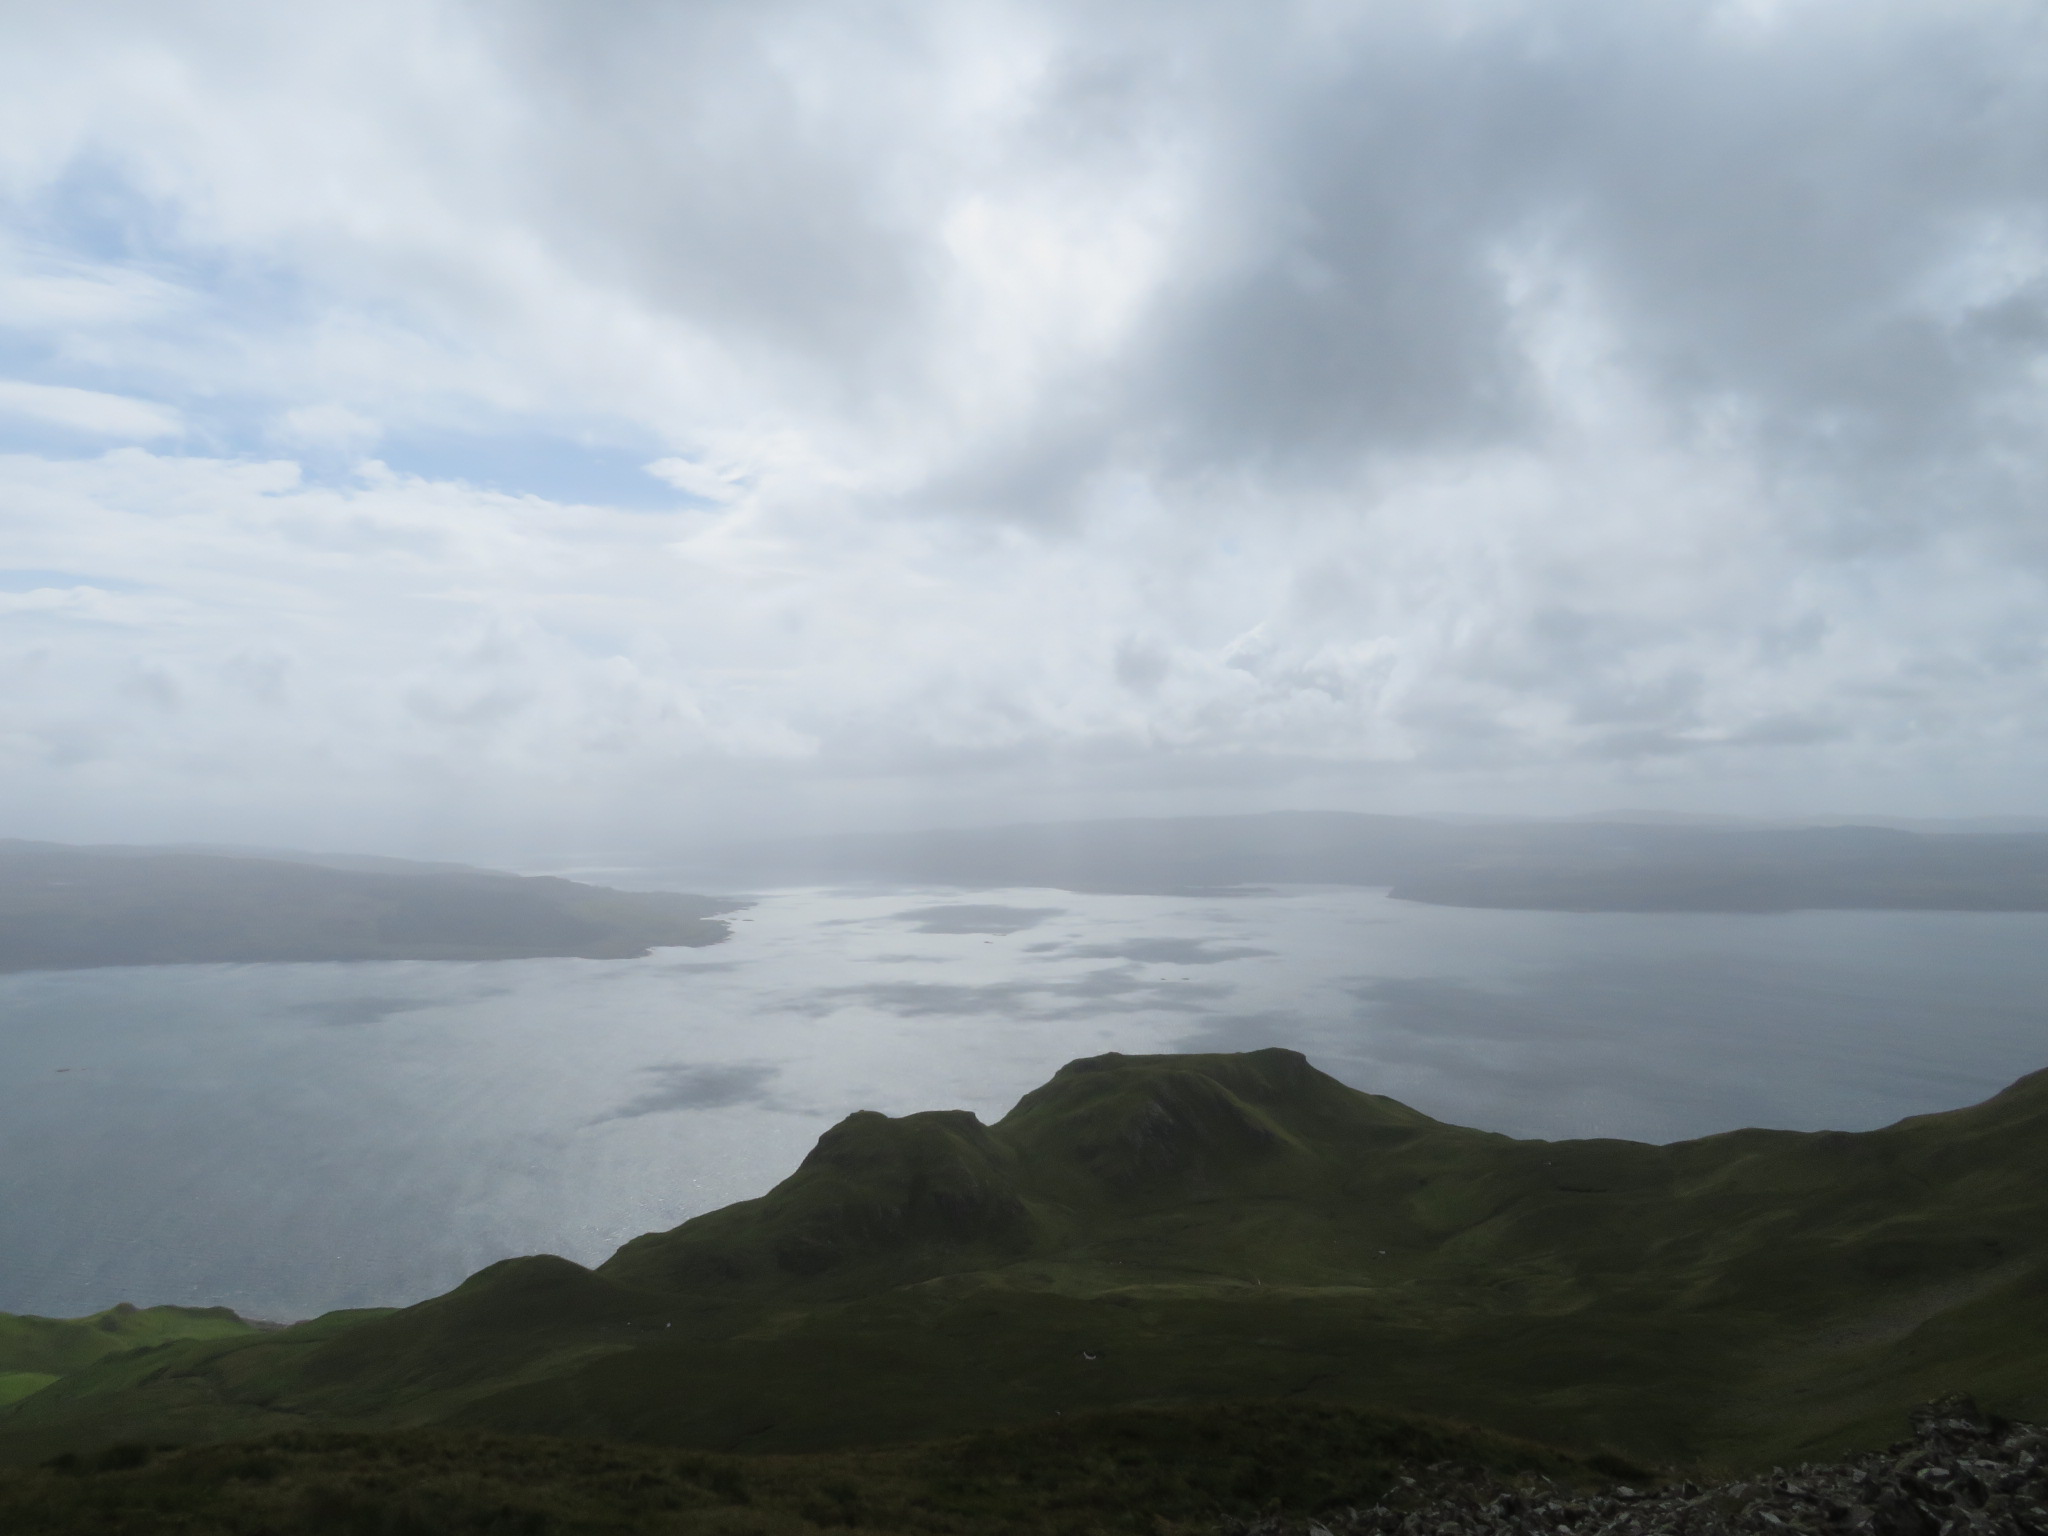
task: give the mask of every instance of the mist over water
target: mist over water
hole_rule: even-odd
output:
[[[0,1310],[72,1316],[120,1301],[220,1304],[270,1319],[422,1299],[501,1256],[547,1250],[594,1264],[629,1237],[767,1190],[845,1113],[966,1107],[988,1121],[1077,1055],[1293,1046],[1335,1076],[1450,1120],[1525,1136],[1675,1140],[1749,1125],[1856,1130],[1979,1100],[2048,1058],[2048,914],[1800,913],[1785,915],[1562,914],[1422,907],[1358,889],[1283,887],[1194,896],[1105,896],[1045,890],[868,889],[775,891],[738,917],[729,943],[632,960],[152,967],[0,976]]]

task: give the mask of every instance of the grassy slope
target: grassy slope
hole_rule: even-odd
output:
[[[25,1315],[0,1314],[0,1408],[7,1407],[106,1357],[174,1341],[254,1337],[263,1332],[224,1308],[194,1309],[168,1306],[140,1309],[127,1303],[78,1319],[56,1319]]]
[[[62,1376],[115,1353],[179,1340],[259,1337],[263,1331],[225,1308],[200,1309],[166,1306],[139,1309],[127,1303],[77,1319],[58,1319],[0,1313],[0,1373],[46,1373]]]
[[[238,1433],[291,1420],[617,1437],[722,1450],[799,1451],[916,1440],[1133,1402],[1279,1398],[1436,1413],[1526,1436],[1658,1460],[1751,1461],[1887,1437],[1906,1403],[1961,1386],[2008,1410],[2039,1414],[2048,1393],[2048,1074],[2036,1074],[1984,1105],[1864,1134],[1743,1132],[1665,1147],[1608,1141],[1533,1143],[1440,1124],[1392,1101],[1354,1092],[1279,1050],[1234,1057],[1099,1058],[1071,1065],[991,1128],[962,1113],[850,1117],[776,1191],[632,1243],[594,1273],[555,1258],[507,1261],[444,1297],[358,1326],[172,1349],[149,1371],[116,1361],[69,1376],[0,1418],[0,1451],[21,1458],[80,1443]]]
[[[8,1406],[58,1380],[59,1376],[54,1372],[0,1372],[0,1407]]]

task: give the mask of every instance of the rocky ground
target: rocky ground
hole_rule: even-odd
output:
[[[1924,1406],[1912,1415],[1914,1437],[1887,1450],[1838,1462],[1773,1470],[1768,1476],[1711,1485],[1680,1483],[1649,1490],[1618,1486],[1593,1495],[1545,1480],[1510,1485],[1463,1475],[1451,1465],[1433,1467],[1378,1504],[1306,1521],[1281,1517],[1229,1524],[1226,1536],[1719,1536],[1723,1533],[1807,1533],[1824,1536],[2048,1536],[2048,1428],[1989,1419],[1969,1399],[1955,1398]]]

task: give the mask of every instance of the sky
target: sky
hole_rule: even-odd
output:
[[[652,853],[772,832],[1297,807],[1556,815],[1623,806],[1748,815],[2048,813],[2048,14],[2029,0],[1034,0],[359,1],[343,7],[167,0],[4,0],[0,133],[0,834],[82,841],[227,841],[516,861]]]

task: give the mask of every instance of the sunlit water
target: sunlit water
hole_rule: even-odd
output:
[[[1339,1077],[1451,1120],[1526,1135],[1678,1139],[1746,1125],[1860,1129],[1977,1100],[2048,1061],[2048,914],[1578,915],[1419,907],[1355,889],[1292,888],[1206,897],[1087,896],[1055,891],[784,891],[741,914],[729,943],[635,960],[155,967],[0,977],[0,1310],[75,1315],[122,1300],[229,1305],[258,1318],[421,1299],[500,1256],[547,1250],[595,1263],[627,1237],[763,1191],[793,1167],[823,1128],[850,1111],[964,1107],[992,1120],[1064,1062],[1080,1055],[1293,1046]]]

